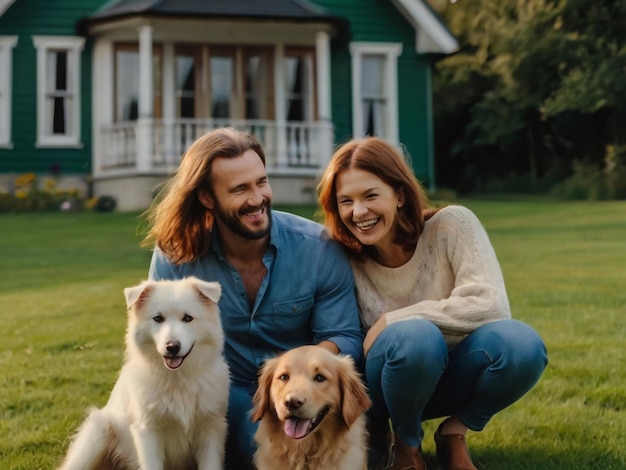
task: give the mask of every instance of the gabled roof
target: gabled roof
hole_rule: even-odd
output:
[[[111,0],[93,14],[80,22],[79,28],[85,25],[139,16],[150,17],[180,17],[207,18],[211,17],[224,18],[265,19],[308,22],[328,22],[340,25],[345,36],[349,30],[348,19],[330,15],[320,8],[305,0]],[[417,53],[449,54],[458,50],[458,42],[427,4],[421,0],[390,0],[416,31],[416,49]],[[11,3],[15,0],[0,0],[0,11],[3,3]]]
[[[336,21],[340,18],[329,16],[321,9],[302,0],[113,0],[89,17],[87,21],[91,22],[138,15],[145,16],[174,16],[252,18],[266,18],[305,21]]]
[[[421,0],[392,0],[393,3],[409,22],[416,31],[416,48],[417,52],[422,53],[448,54],[458,51],[459,46],[457,40],[425,2]]]
[[[0,16],[2,16],[7,9],[16,1],[14,0],[0,0]]]

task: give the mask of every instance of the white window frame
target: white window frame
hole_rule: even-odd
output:
[[[12,148],[11,132],[12,110],[12,50],[16,45],[18,41],[18,36],[0,36],[0,148]]]
[[[385,68],[384,72],[386,88],[384,92],[387,104],[387,114],[384,119],[385,125],[384,135],[378,136],[388,140],[395,145],[399,145],[398,112],[398,68],[397,63],[402,51],[402,43],[351,42],[350,47],[352,62],[352,115],[353,137],[358,138],[364,137],[362,94],[361,89],[361,68],[363,55],[385,55]]]
[[[81,37],[65,36],[33,36],[33,42],[37,52],[37,147],[83,147],[80,138],[81,130],[80,126],[81,118],[81,85],[80,81],[81,71],[81,53],[84,46],[85,39]],[[48,90],[48,82],[52,77],[47,76],[46,58],[50,50],[62,50],[67,52],[68,74],[68,82],[73,88],[67,92],[72,96],[72,105],[67,115],[70,116],[65,135],[54,135],[46,130],[52,128],[46,113],[46,102]]]

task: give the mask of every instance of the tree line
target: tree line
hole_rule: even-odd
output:
[[[437,186],[455,188],[460,193],[487,191],[552,192],[575,198],[626,198],[626,0],[458,0],[453,3],[440,1],[438,9],[445,23],[459,41],[460,51],[435,62],[433,103],[436,137]]]

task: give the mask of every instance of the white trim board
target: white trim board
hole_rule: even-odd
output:
[[[2,16],[7,9],[16,1],[14,0],[0,0],[0,16]]]
[[[416,51],[419,53],[440,53],[449,54],[457,51],[459,47],[456,39],[424,3],[420,0],[391,0],[396,7],[410,23],[416,31]]]

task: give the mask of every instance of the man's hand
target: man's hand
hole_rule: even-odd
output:
[[[339,354],[340,350],[337,345],[333,342],[331,341],[325,340],[316,345],[320,347],[321,347],[335,354]]]

